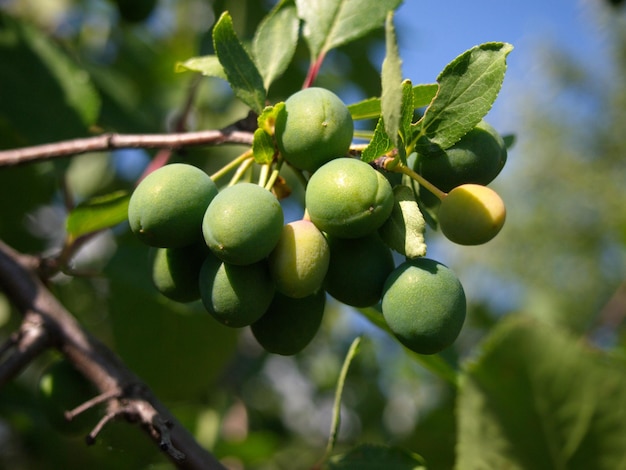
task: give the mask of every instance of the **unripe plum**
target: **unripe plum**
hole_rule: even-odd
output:
[[[224,189],[216,196],[206,210],[202,225],[202,230],[206,243],[214,254],[219,258],[231,264],[244,265],[255,263],[267,257],[276,245],[281,233],[284,221],[283,212],[279,202],[273,194],[262,187],[252,183],[240,183]]]
[[[415,163],[415,170],[436,187],[446,192],[457,186],[468,183],[486,185],[495,179],[505,164],[507,157],[507,149],[503,139],[494,128],[485,121],[481,121],[478,125],[471,130],[449,149],[420,154]]]
[[[346,155],[348,151],[353,138],[354,126],[349,110],[340,98],[332,92],[323,88],[311,87],[297,92],[286,100],[284,111],[277,116],[275,127],[275,134],[278,147],[285,160],[297,168],[313,172],[322,165],[332,159]]]
[[[460,333],[466,314],[466,299],[462,285],[454,273],[442,263],[426,258],[417,258],[405,262],[396,268],[386,280],[382,300],[382,311],[384,318],[390,329],[400,342],[413,351],[422,354],[433,354],[439,352],[452,344]]]
[[[339,158],[326,163],[311,176],[306,189],[305,204],[311,221],[321,230],[333,236],[345,238],[357,238],[370,234],[381,226],[391,214],[394,198],[391,186],[383,175],[365,162],[351,158]]]
[[[323,289],[309,296],[297,299],[289,297],[277,292],[266,313],[257,321],[251,325],[251,331],[258,342],[267,352],[283,355],[293,355],[304,349],[313,339],[320,327],[325,307],[326,295]]]
[[[355,239],[346,239],[328,236],[328,240],[330,248],[330,262],[324,285],[327,292],[339,301],[351,306],[360,307],[367,307],[377,304],[380,300],[386,278],[394,270],[394,260],[390,249],[382,240],[376,232],[367,236]]]
[[[283,226],[280,238],[275,248],[270,254],[268,259],[270,271],[278,291],[290,297],[297,298],[307,297],[320,290],[328,268],[330,253],[329,247],[325,237],[313,223],[307,220],[298,220]]]
[[[205,172],[195,166],[179,163],[164,166],[154,171],[144,178],[135,189],[129,201],[128,216],[131,229],[139,239],[150,246],[159,247],[181,247],[202,239],[201,229],[203,216],[209,204],[218,192],[217,186]]]
[[[440,227],[444,235],[453,242],[463,245],[479,245],[487,242],[497,235],[505,222],[506,210],[504,203],[496,192],[485,186],[473,184],[466,184],[457,187],[450,191],[442,200],[439,208],[438,217]]]
[[[203,261],[210,251],[204,242],[199,242],[188,246],[177,248],[155,248],[152,254],[152,280],[154,285],[161,294],[172,300],[183,303],[191,302],[200,299],[200,292],[198,284],[198,277]]]
[[[224,325],[232,327],[242,327],[250,325],[259,319],[267,310],[275,293],[275,289],[265,260],[252,264],[243,266],[230,264],[223,262],[213,255],[209,255],[205,260],[202,266],[199,277],[199,284],[202,302],[209,313]]]

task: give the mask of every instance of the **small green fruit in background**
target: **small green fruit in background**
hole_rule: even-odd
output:
[[[295,298],[300,298],[309,296],[321,289],[323,281],[327,271],[330,257],[330,250],[325,237],[313,223],[307,220],[299,220],[283,226],[280,238],[275,248],[270,254],[268,259],[270,271],[278,291],[287,296]]]
[[[141,181],[134,191],[129,201],[128,216],[131,229],[141,241],[151,246],[168,248],[182,247],[202,239],[201,225],[204,214],[209,204],[218,192],[216,185],[204,171],[192,165],[176,163],[164,166],[152,172]]]
[[[284,221],[283,212],[279,202],[273,194],[262,187],[251,183],[240,183],[224,189],[215,197],[207,209],[203,219],[202,230],[206,243],[214,254],[219,258],[231,264],[244,265],[255,263],[267,257],[276,245],[280,237]]]
[[[172,300],[183,303],[191,302],[200,299],[200,292],[198,282],[199,273],[203,262],[209,251],[205,243],[202,241],[195,244],[178,248],[155,248],[152,254],[152,280],[154,285],[161,294]]]
[[[485,121],[481,122],[450,148],[429,153],[420,154],[415,163],[415,170],[436,187],[446,192],[457,186],[468,183],[486,185],[493,181],[503,168],[507,158],[507,149],[503,139],[494,128]]]
[[[386,178],[368,164],[354,158],[339,158],[326,163],[311,176],[306,189],[305,204],[311,221],[321,230],[333,236],[345,238],[358,238],[370,234],[381,226],[391,214],[394,198],[391,186]]]
[[[452,242],[463,245],[477,245],[486,243],[497,235],[503,226],[506,216],[506,209],[503,201],[495,191],[485,186],[473,184],[465,184],[457,187],[450,191],[442,200],[439,208],[438,217],[440,227],[444,235]]]
[[[211,255],[205,259],[200,272],[199,283],[202,302],[209,313],[221,323],[231,327],[242,327],[250,325],[259,319],[267,310],[275,293],[275,289],[265,260],[245,266],[228,264]]]
[[[322,165],[332,159],[346,155],[352,141],[354,128],[353,120],[347,107],[339,97],[332,92],[323,88],[311,87],[295,93],[285,101],[285,110],[277,116],[275,127],[275,134],[279,150],[287,162],[299,169],[313,172]]]
[[[86,433],[96,425],[98,421],[97,410],[92,408],[78,415],[69,422],[65,417],[65,412],[73,409],[97,395],[96,389],[76,370],[70,362],[63,359],[55,362],[45,369],[38,382],[38,398],[44,414],[52,426],[60,432],[71,435]]]
[[[390,249],[382,240],[376,232],[367,236],[355,239],[345,239],[328,236],[328,241],[330,248],[330,262],[324,285],[326,291],[336,299],[348,305],[356,307],[367,307],[377,304],[380,300],[386,278],[394,270],[394,260]]]
[[[462,285],[454,273],[442,263],[426,258],[418,258],[403,263],[394,270],[386,281],[382,298],[382,313],[390,329],[400,342],[410,349],[420,354],[433,354],[439,352],[452,344],[458,336],[463,325],[466,313],[466,299]]]
[[[326,297],[325,291],[321,290],[309,296],[297,299],[289,297],[277,292],[267,312],[256,322],[251,325],[251,331],[258,342],[267,352],[283,355],[293,355],[304,349],[313,339],[320,327],[325,307]]]

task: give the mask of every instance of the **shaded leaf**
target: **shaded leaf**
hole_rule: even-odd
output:
[[[484,344],[481,356],[467,366],[461,377],[458,404],[459,436],[457,468],[466,470],[492,468],[551,470],[555,468],[609,470],[623,467],[626,460],[626,366],[624,362],[588,348],[576,338],[559,329],[519,315],[501,323]]]
[[[100,113],[100,98],[87,72],[76,65],[69,56],[43,33],[32,26],[0,13],[0,88],[2,96],[0,100],[0,135],[5,143],[0,143],[0,147],[53,141],[85,135],[90,125],[94,124]]]
[[[402,0],[379,0],[375,2],[368,0],[295,0],[299,16],[304,21],[303,34],[311,53],[311,57],[315,59],[332,49],[359,38],[376,28],[382,27],[388,12],[397,8]]]
[[[106,195],[95,197],[81,203],[70,212],[66,220],[66,231],[75,238],[90,233],[114,226],[126,220],[128,213],[128,205],[130,198],[130,193],[127,191],[118,191]]]
[[[426,468],[424,459],[419,455],[398,447],[372,444],[361,444],[341,455],[333,457],[327,464],[325,468],[329,470],[376,470],[380,469],[391,470],[425,470]]]
[[[232,19],[228,12],[224,12],[215,25],[213,31],[213,39],[215,51],[227,77],[228,81],[236,96],[254,111],[260,113],[265,105],[266,93],[263,80],[255,64],[237,37],[233,27]]]
[[[421,121],[420,134],[428,139],[428,144],[438,146],[444,149],[449,148],[478,123],[491,108],[500,90],[506,70],[506,58],[513,48],[509,43],[492,42],[476,46],[462,54],[447,65],[438,77],[439,89],[436,96],[426,111]]]
[[[193,57],[181,62],[176,63],[176,72],[192,71],[201,73],[206,76],[215,77],[227,80],[226,74],[217,56],[215,55],[207,55],[205,56]]]
[[[266,16],[257,29],[252,44],[252,50],[256,63],[263,78],[264,85],[267,90],[271,83],[285,71],[294,55],[298,41],[300,20],[294,4],[291,0],[281,2]]]

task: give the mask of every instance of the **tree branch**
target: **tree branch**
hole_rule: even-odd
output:
[[[194,438],[158,400],[144,383],[130,371],[112,351],[82,328],[75,318],[62,306],[36,275],[37,262],[34,257],[19,254],[0,240],[0,287],[26,318],[34,318],[46,335],[34,335],[34,339],[42,336],[45,340],[36,340],[22,353],[17,349],[10,358],[11,365],[3,365],[5,372],[0,374],[5,379],[12,377],[44,346],[55,346],[66,356],[83,375],[95,385],[100,392],[111,397],[107,402],[110,416],[123,415],[138,423],[178,468],[194,470],[199,469],[224,469],[220,462],[210,453],[200,446]],[[14,343],[19,344],[21,339],[28,337],[21,334]]]
[[[192,146],[232,144],[252,145],[253,133],[247,130],[239,130],[235,127],[230,127],[225,129],[163,134],[126,134],[108,133],[93,137],[76,139],[15,149],[5,150],[0,150],[0,167],[15,166],[32,162],[60,158],[92,152],[130,148],[145,148],[149,149],[162,148],[175,149]]]

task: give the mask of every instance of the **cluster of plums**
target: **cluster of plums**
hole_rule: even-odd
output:
[[[347,306],[366,307],[380,304],[386,324],[402,344],[421,354],[435,354],[455,342],[465,319],[466,301],[462,285],[452,271],[438,261],[418,256],[396,265],[392,252],[378,231],[388,221],[394,207],[394,192],[388,178],[369,164],[348,156],[354,129],[349,110],[337,96],[322,88],[307,88],[290,97],[275,122],[275,142],[284,161],[310,175],[305,192],[305,214],[302,219],[285,224],[282,206],[272,192],[257,184],[242,182],[219,189],[209,176],[194,165],[171,163],[149,174],[136,188],[129,203],[129,225],[138,238],[153,248],[152,278],[157,289],[168,298],[184,303],[200,299],[208,312],[223,324],[236,328],[250,326],[257,341],[269,352],[286,355],[298,353],[313,339],[321,324],[327,293]],[[498,173],[507,154],[496,133],[483,123],[453,148],[436,155],[425,154],[416,159],[415,170],[443,188],[450,175],[456,180],[439,207],[439,222],[444,235],[460,244],[482,244],[498,232],[504,220],[504,207],[495,193],[484,185]],[[498,150],[496,164],[484,153]],[[473,140],[488,148],[490,139],[497,142],[491,149],[470,144]],[[479,168],[497,166],[488,177]],[[441,171],[442,161],[452,169]]]

